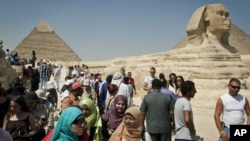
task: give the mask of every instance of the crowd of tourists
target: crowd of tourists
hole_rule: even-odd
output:
[[[157,77],[155,68],[151,67],[149,71],[149,76],[146,76],[143,83],[143,89],[145,95],[139,108],[133,102],[133,96],[137,94],[135,83],[141,80],[135,80],[132,76],[132,71],[126,72],[124,68],[117,72],[107,75],[103,81],[100,73],[92,73],[86,64],[69,66],[62,86],[58,85],[61,75],[62,64],[49,65],[48,61],[44,59],[35,64],[35,67],[24,65],[22,77],[17,77],[8,90],[0,87],[0,105],[1,109],[0,122],[0,136],[12,141],[117,141],[171,141],[174,133],[176,141],[181,141],[196,140],[196,132],[193,119],[192,107],[190,101],[194,96],[196,92],[195,83],[189,80],[184,80],[182,76],[171,73],[166,78],[164,73],[160,73]],[[219,98],[215,110],[215,122],[220,135],[220,140],[229,140],[229,128],[231,124],[245,124],[244,115],[244,110],[248,116],[247,124],[250,124],[250,111],[248,99],[242,95],[238,94],[241,84],[238,79],[233,78],[229,81],[228,88],[228,93]],[[223,115],[223,119],[219,120],[221,115]],[[234,109],[238,111],[236,116]]]

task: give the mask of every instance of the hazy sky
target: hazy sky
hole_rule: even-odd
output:
[[[125,56],[132,56],[155,53],[167,51],[174,47],[178,42],[186,36],[185,28],[190,18],[196,9],[204,5],[212,3],[221,3],[226,6],[230,13],[231,21],[247,33],[250,34],[250,7],[249,9],[250,1],[246,0],[239,1],[233,0],[158,0],[2,0],[0,6],[0,39],[4,41],[4,49],[8,48],[12,50],[24,39],[41,20],[45,20],[66,43],[84,60],[102,60]]]

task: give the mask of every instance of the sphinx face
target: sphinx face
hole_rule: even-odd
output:
[[[231,23],[228,10],[221,4],[211,4],[213,5],[208,5],[206,10],[205,21],[208,23],[207,28],[208,26],[207,30],[209,30],[211,32],[227,32],[231,29],[230,28]]]

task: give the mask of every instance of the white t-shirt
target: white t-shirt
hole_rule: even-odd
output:
[[[152,77],[151,76],[147,76],[144,80],[144,83],[146,83],[148,88],[152,88],[152,82],[154,79],[158,79],[156,76]]]
[[[194,140],[195,138],[196,137],[191,135],[189,130],[186,125],[184,118],[183,111],[187,111],[186,110],[191,112],[191,120],[193,120],[193,114],[190,101],[189,102],[186,98],[182,97],[178,99],[177,100],[175,104],[174,113],[175,113],[174,115],[176,130],[175,138],[178,139]]]
[[[120,83],[117,95],[124,95],[127,99],[127,103],[129,108],[130,106],[130,99],[131,99],[128,86],[126,84],[122,83]]]

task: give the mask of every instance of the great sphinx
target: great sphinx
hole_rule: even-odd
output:
[[[186,75],[186,79],[193,79],[202,84],[206,85],[208,81],[215,80],[217,83],[208,83],[213,87],[223,87],[226,85],[226,81],[233,77],[241,79],[244,86],[246,80],[249,75],[249,71],[245,64],[242,62],[240,54],[238,54],[237,49],[229,44],[228,39],[230,35],[229,33],[231,22],[229,12],[225,6],[221,4],[210,4],[201,7],[197,9],[191,17],[187,25],[186,30],[188,38],[188,43],[184,48],[174,49],[170,51],[165,54],[166,56],[165,60],[171,64],[175,64],[173,66],[177,73],[183,73],[183,75]]]
[[[208,4],[210,5],[203,6],[197,9],[194,13],[190,19],[188,24],[186,30],[188,37],[188,46],[197,46],[220,49],[226,49],[230,52],[232,53],[236,53],[236,49],[233,47],[231,47],[228,41],[229,35],[229,31],[231,26],[231,22],[229,14],[229,12],[225,6],[221,4]]]

